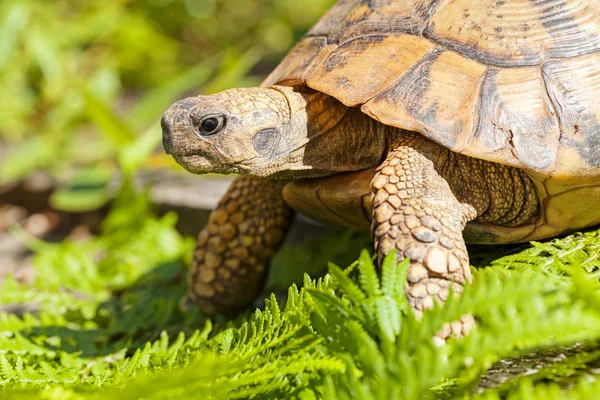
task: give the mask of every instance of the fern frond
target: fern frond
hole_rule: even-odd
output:
[[[381,294],[380,282],[372,259],[367,250],[363,250],[360,255],[359,260],[358,266],[359,272],[359,281],[362,289],[366,294],[367,296],[372,297],[377,296]]]
[[[400,306],[396,300],[389,296],[375,298],[374,305],[374,309],[376,310],[377,320],[377,324],[382,333],[382,337],[391,342],[394,342],[396,337],[401,332],[401,317],[402,313],[400,309]]]
[[[406,281],[403,278],[403,269],[407,268],[408,259],[404,260],[399,265],[396,259],[396,249],[392,249],[385,257],[381,266],[381,286],[383,294],[388,296],[400,298],[404,296],[404,289],[402,283]]]
[[[356,305],[360,305],[365,299],[366,295],[340,268],[333,264],[329,264],[329,272],[332,277],[335,284],[337,288],[343,292],[352,303]]]

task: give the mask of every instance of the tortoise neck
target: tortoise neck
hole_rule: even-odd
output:
[[[290,105],[291,117],[288,135],[305,137],[304,144],[295,151],[285,169],[272,177],[287,178],[321,177],[344,172],[358,171],[378,166],[385,157],[393,140],[400,134],[400,130],[382,124],[362,113],[359,108],[346,106],[332,97],[305,87],[286,88],[274,87],[286,95]]]
[[[308,164],[314,165],[329,174],[362,170],[378,166],[383,160],[389,150],[390,140],[390,134],[394,134],[394,130],[374,120],[361,112],[359,108],[354,107],[350,108],[343,106],[343,110],[336,110],[336,114],[332,114],[328,124],[323,124],[323,129],[315,129],[311,134],[311,139],[307,145],[305,159]]]

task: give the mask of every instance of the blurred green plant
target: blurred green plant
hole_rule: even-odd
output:
[[[49,171],[63,185],[52,199],[54,207],[72,210],[91,209],[105,203],[108,197],[107,183],[119,170],[127,175],[151,163],[172,164],[161,157],[149,159],[161,140],[158,121],[163,111],[176,99],[199,91],[212,92],[231,87],[257,85],[300,35],[332,4],[334,0],[308,0],[301,3],[290,0],[253,0],[240,5],[239,0],[72,0],[4,0],[0,6],[0,142],[10,149],[0,162],[0,184],[17,180],[38,169]]]
[[[303,288],[289,287],[285,306],[272,294],[264,306],[230,321],[206,321],[196,309],[182,311],[177,304],[185,290],[184,265],[194,243],[174,231],[174,215],[156,219],[146,196],[139,196],[129,189],[121,192],[99,235],[84,245],[67,242],[59,244],[31,243],[37,251],[35,262],[38,280],[30,286],[20,286],[10,279],[0,286],[0,305],[38,304],[38,311],[17,316],[0,311],[0,398],[90,399],[117,398],[173,399],[206,398],[388,399],[463,398],[473,394],[482,374],[499,358],[530,354],[542,348],[561,353],[562,346],[583,343],[577,352],[554,358],[547,367],[510,377],[497,387],[479,387],[476,398],[544,399],[588,398],[600,389],[600,385],[591,372],[600,362],[600,299],[598,278],[600,231],[580,234],[534,246],[518,254],[500,258],[489,267],[475,272],[475,284],[467,286],[460,298],[452,297],[446,305],[427,312],[420,321],[414,317],[404,295],[406,262],[396,266],[394,253],[384,261],[379,278],[371,257],[365,250],[346,270],[330,263],[328,276],[318,279],[304,278]],[[446,346],[438,347],[431,338],[442,326],[467,314],[475,316],[478,328],[465,338],[449,340]],[[302,267],[300,252],[290,252],[284,268]],[[355,242],[356,238],[343,235],[334,247]]]

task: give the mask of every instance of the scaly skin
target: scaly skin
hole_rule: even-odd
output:
[[[270,259],[282,242],[291,222],[293,214],[291,208],[284,203],[281,192],[286,182],[281,181],[247,177],[241,177],[235,180],[210,216],[208,224],[198,237],[198,241],[190,271],[190,282],[189,295],[208,313],[229,313],[243,309],[258,295],[263,286]]]
[[[461,293],[464,284],[472,280],[468,255],[462,232],[467,222],[476,219],[495,222],[509,223],[522,222],[534,215],[537,210],[537,202],[531,181],[519,170],[455,154],[418,134],[407,133],[393,145],[393,149],[378,169],[372,183],[372,201],[373,207],[372,230],[379,261],[392,249],[396,248],[398,261],[410,258],[406,287],[407,300],[419,314],[424,310],[433,307],[435,300],[443,303],[447,299],[451,285],[456,293]],[[472,317],[467,316],[451,324],[438,336],[444,340],[449,334],[464,335],[473,327]]]
[[[357,171],[380,166],[372,182],[372,229],[379,261],[392,249],[396,247],[399,261],[409,256],[407,297],[418,314],[434,305],[434,300],[445,301],[452,286],[459,294],[464,284],[472,280],[468,256],[462,234],[466,222],[474,220],[512,226],[528,221],[538,212],[538,202],[532,181],[522,170],[456,154],[418,134],[382,125],[355,109],[349,109],[334,99],[307,89],[275,87],[260,89],[237,89],[219,94],[183,100],[172,106],[163,118],[163,141],[166,149],[190,172],[238,172],[248,176],[292,179],[328,176],[349,171]],[[261,289],[269,260],[280,244],[288,227],[292,213],[282,196],[285,180],[244,177],[236,181],[210,217],[208,226],[200,235],[190,279],[191,294],[204,309],[210,313],[235,311],[248,305]],[[448,326],[439,336],[466,333],[474,321],[466,317]],[[202,120],[215,116],[222,122],[218,131],[202,132]]]
[[[467,204],[461,204],[452,191],[448,183],[436,170],[432,161],[425,154],[437,149],[415,136],[408,135],[399,141],[380,167],[372,182],[373,206],[372,229],[379,261],[392,249],[396,248],[398,262],[409,256],[410,260],[407,274],[406,295],[410,305],[420,314],[425,309],[432,308],[435,300],[443,303],[447,298],[452,285],[455,293],[462,293],[463,285],[472,280],[468,256],[462,232],[466,223],[478,216],[475,208]],[[450,329],[438,334],[444,340],[451,332],[457,335],[466,334],[473,326],[472,318],[467,317],[450,325]]]
[[[396,247],[399,262],[408,256],[411,260],[408,272],[407,293],[410,304],[418,311],[432,307],[434,297],[444,302],[448,296],[449,284],[453,281],[456,293],[462,291],[461,285],[472,280],[466,247],[461,233],[466,223],[477,216],[476,210],[472,207],[459,202],[446,181],[436,171],[432,161],[418,150],[419,141],[411,136],[400,141],[379,168],[372,182],[373,204],[372,230],[375,241],[375,248],[381,261],[389,251]]]
[[[435,165],[441,176],[449,182],[453,192],[461,202],[465,202],[472,205],[477,211],[476,221],[482,223],[490,223],[500,226],[517,226],[527,222],[538,213],[539,201],[532,180],[523,170],[487,161],[464,156],[450,151],[438,145],[438,160]],[[420,137],[415,140],[419,140],[423,143],[434,143]],[[435,148],[435,144],[429,145],[422,145]]]

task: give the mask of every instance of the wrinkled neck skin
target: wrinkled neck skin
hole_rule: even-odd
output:
[[[172,105],[165,113],[161,122],[164,148],[180,164],[192,173],[237,173],[250,176],[286,179],[326,176],[343,172],[358,171],[378,166],[383,160],[392,142],[402,131],[377,122],[361,112],[358,108],[348,108],[334,98],[305,87],[294,87],[275,86],[267,88],[244,88],[227,90],[216,94],[184,99]]]
[[[265,169],[265,177],[287,179],[294,178],[321,177],[343,172],[358,171],[378,166],[385,157],[391,144],[401,131],[377,122],[363,113],[357,108],[349,108],[330,96],[305,88],[275,86],[271,88],[281,92],[285,95],[290,106],[290,121],[282,130],[282,135],[295,139],[289,141],[297,143],[295,148],[279,160],[275,159],[271,165]]]

